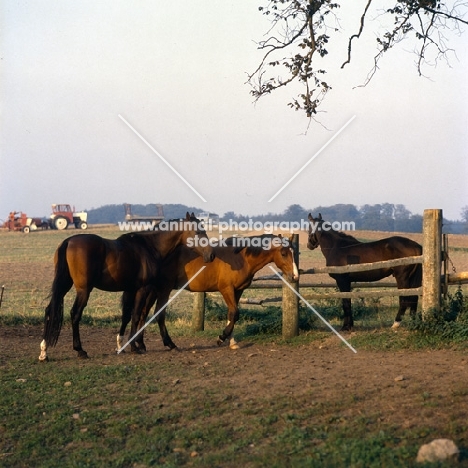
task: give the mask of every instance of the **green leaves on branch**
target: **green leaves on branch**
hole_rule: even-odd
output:
[[[258,8],[261,13],[271,19],[271,27],[267,33],[267,39],[260,41],[257,47],[265,53],[256,70],[248,76],[248,82],[252,87],[251,93],[256,99],[295,82],[303,89],[288,105],[293,109],[304,111],[309,119],[315,115],[331,87],[322,77],[328,71],[321,60],[329,54],[341,54],[342,50],[331,50],[333,35],[342,31],[338,10],[342,7],[344,15],[348,15],[353,7],[350,2],[333,2],[329,0],[268,0],[266,5]],[[377,53],[373,52],[373,64],[364,85],[368,83],[377,70],[380,58],[404,38],[411,36],[416,40],[417,70],[422,75],[421,67],[429,62],[432,66],[440,59],[445,58],[450,49],[446,45],[445,31],[460,34],[459,24],[468,24],[464,17],[468,10],[468,1],[456,0],[449,3],[438,0],[395,0],[393,7],[382,10],[380,4],[372,10],[374,0],[368,0],[362,7],[362,12],[354,34],[348,34],[347,59],[340,68],[351,62],[353,41],[359,39],[365,28],[369,27],[366,22],[368,17],[378,17],[380,26],[377,31]],[[391,24],[390,29],[384,24]]]

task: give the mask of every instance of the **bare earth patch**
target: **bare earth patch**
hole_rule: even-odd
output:
[[[217,388],[228,388],[234,402],[240,403],[253,400],[260,396],[302,398],[307,405],[329,405],[335,402],[348,402],[344,409],[340,406],[339,417],[347,418],[367,415],[377,419],[372,424],[390,424],[406,429],[421,427],[442,427],[456,423],[467,428],[468,405],[453,404],[462,396],[465,401],[468,394],[468,357],[466,352],[446,350],[382,352],[358,350],[357,354],[342,346],[334,336],[324,342],[293,346],[242,342],[239,350],[233,351],[225,347],[219,348],[213,341],[198,337],[175,339],[180,351],[165,350],[158,336],[153,333],[147,335],[148,354],[134,355],[130,353],[115,354],[115,333],[113,329],[82,327],[82,342],[91,359],[83,361],[77,359],[71,343],[71,329],[64,327],[57,346],[49,350],[50,362],[42,365],[76,368],[86,365],[124,364],[154,361],[154,379],[164,379],[168,386],[176,386],[179,397],[186,393],[190,398],[195,388],[200,396]],[[0,368],[10,360],[21,356],[37,360],[41,338],[41,328],[24,326],[0,328]],[[468,434],[464,433],[462,438],[468,443]]]

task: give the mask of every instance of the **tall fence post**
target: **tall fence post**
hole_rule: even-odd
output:
[[[195,331],[204,331],[205,304],[205,300],[206,292],[193,292],[194,298],[194,305],[192,319],[192,329]]]
[[[430,209],[424,210],[423,221],[423,283],[422,310],[423,320],[427,320],[432,312],[436,313],[440,312],[441,302],[441,256],[442,220],[443,218],[441,209]]]
[[[283,284],[282,289],[282,307],[283,311],[282,318],[282,335],[284,339],[289,339],[298,336],[299,330],[299,298],[287,285]],[[297,268],[299,269],[299,234],[293,234],[292,239],[292,247],[294,254],[294,258]],[[294,290],[299,291],[299,282],[294,283],[288,283]]]

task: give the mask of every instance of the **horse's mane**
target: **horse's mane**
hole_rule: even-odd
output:
[[[155,243],[150,240],[150,235],[155,233],[152,231],[144,231],[140,232],[136,232],[126,233],[117,238],[115,242],[118,242],[122,248],[129,249],[135,249],[139,250],[143,249],[147,253],[159,257],[159,253],[155,247]]]
[[[352,236],[341,231],[338,231],[332,228],[332,229],[322,232],[326,232],[332,235],[339,243],[339,241],[343,242],[347,244],[354,243],[361,243],[359,240]],[[312,219],[315,223],[320,223],[320,227],[323,223],[323,221],[320,217],[319,219]]]
[[[117,239],[115,239],[127,244],[129,243],[140,242],[145,242],[145,238],[147,237],[149,233],[152,233],[152,231],[142,231],[140,232],[131,232],[125,233],[120,236]]]
[[[224,241],[226,245],[234,247],[235,252],[239,252],[245,249],[245,253],[254,257],[258,256],[265,252],[265,248],[261,246],[251,246],[251,239],[261,239],[259,244],[263,244],[263,239],[270,239],[281,238],[277,235],[273,234],[263,234],[256,236],[251,236],[243,237],[235,236],[225,239]],[[245,247],[241,245],[235,245],[235,239],[250,239]]]
[[[160,231],[157,225],[152,229],[139,231],[135,231],[127,232],[121,235],[118,239],[126,240],[131,239],[149,237],[153,236],[157,233],[164,232],[170,232],[170,230],[166,230]],[[172,222],[184,223],[185,222],[199,222],[198,218],[191,218],[189,221],[184,218],[172,218],[174,219],[165,220],[163,221],[169,225]]]
[[[328,232],[334,233],[332,234],[337,237],[341,240],[347,243],[353,242],[356,243],[361,243],[359,240],[352,236],[343,232],[339,231],[332,230]]]

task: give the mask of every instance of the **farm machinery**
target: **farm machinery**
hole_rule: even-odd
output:
[[[20,231],[26,233],[40,229],[52,229],[63,230],[68,228],[68,226],[73,224],[78,229],[87,229],[87,212],[77,212],[68,204],[52,204],[52,213],[49,219],[35,218],[29,217],[23,212],[12,211],[9,215],[7,221],[5,221],[1,227],[10,231]]]
[[[49,226],[47,221],[40,218],[32,218],[27,216],[25,212],[19,212],[13,211],[9,213],[7,221],[5,221],[2,227],[10,231],[20,231],[26,233],[40,229],[47,229]]]
[[[82,211],[83,212],[77,212],[68,204],[52,204],[52,213],[49,220],[49,225],[51,229],[63,230],[68,228],[68,226],[73,224],[76,228],[84,230],[88,228],[87,219],[87,213]]]
[[[125,212],[125,220],[131,222],[139,223],[146,222],[153,223],[154,226],[157,226],[165,217],[164,213],[164,209],[162,204],[155,204],[156,210],[156,215],[140,215],[132,213],[132,205],[127,203],[124,204]]]

